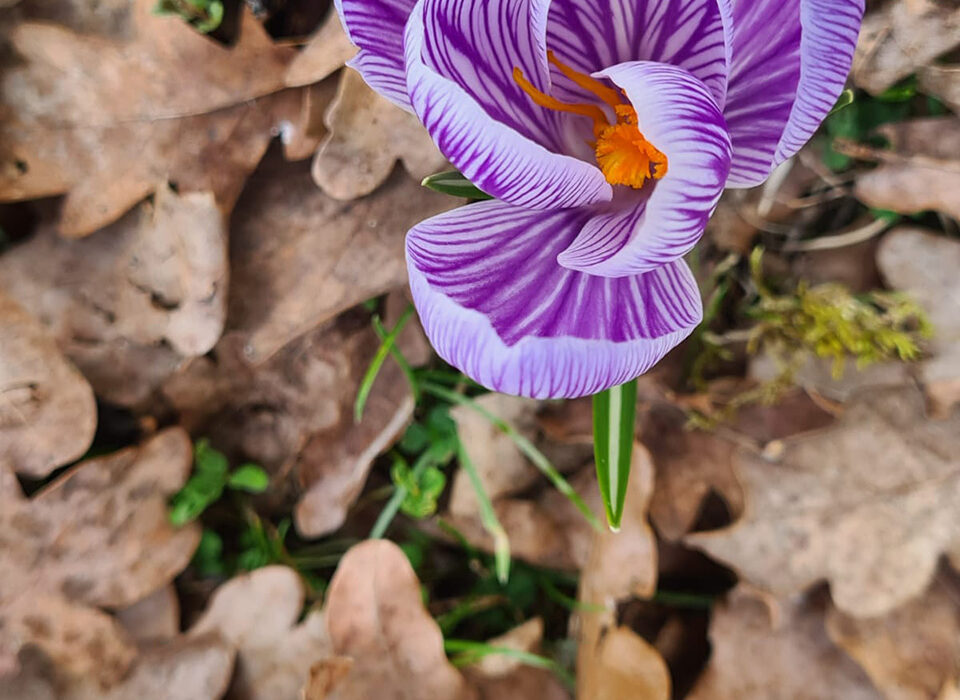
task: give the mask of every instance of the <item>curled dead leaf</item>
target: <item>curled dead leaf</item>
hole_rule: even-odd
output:
[[[811,435],[785,439],[781,461],[773,464],[746,450],[738,454],[736,466],[746,492],[745,515],[728,529],[690,535],[684,540],[736,569],[745,579],[779,595],[795,594],[826,578],[838,608],[859,618],[883,614],[921,594],[931,581],[942,553],[956,549],[960,534],[956,509],[960,499],[960,465],[955,458],[960,434],[960,415],[942,423],[925,418],[923,396],[914,388],[864,392],[845,412],[836,427]]]
[[[955,577],[946,574],[938,577],[924,595],[880,618],[856,619],[831,608],[827,613],[826,628],[832,640],[863,668],[874,684],[888,700],[932,700],[955,676],[960,658],[960,585]]]
[[[213,347],[222,331],[226,314],[227,270],[227,233],[224,218],[210,193],[177,194],[164,184],[157,190],[153,203],[147,201],[113,225],[83,240],[72,241],[59,238],[49,223],[42,225],[32,238],[0,257],[0,277],[9,294],[44,322],[64,353],[80,367],[100,397],[124,405],[134,405],[144,400],[184,357],[202,355]]]
[[[419,120],[412,114],[398,107],[372,90],[357,72],[350,69],[342,73],[338,94],[327,115],[327,125],[330,132],[317,154],[313,164],[313,177],[318,186],[334,199],[351,200],[371,193],[389,176],[399,159],[417,182],[441,169],[446,161]]]
[[[199,527],[194,525],[175,530],[168,522],[166,499],[185,483],[193,461],[189,438],[181,429],[169,429],[140,446],[78,464],[30,499],[5,496],[0,514],[0,646],[16,649],[30,642],[46,652],[63,671],[75,675],[95,674],[105,686],[121,679],[136,653],[119,623],[96,608],[121,608],[129,606],[168,584],[187,565],[199,541]]]
[[[231,688],[231,697],[246,700],[298,700],[302,689],[311,676],[311,666],[331,655],[330,645],[323,616],[319,611],[310,612],[298,625],[305,598],[303,583],[295,570],[281,566],[269,566],[232,579],[217,589],[205,613],[190,630],[190,637],[218,636],[237,651],[237,668]]]
[[[853,65],[853,76],[856,84],[874,94],[878,94],[960,44],[960,10],[948,3],[941,3],[934,0],[909,0],[889,3],[867,14],[863,23]]]
[[[348,674],[324,697],[330,700],[367,700],[373,696],[381,700],[456,700],[476,697],[460,674],[446,659],[441,631],[423,605],[419,582],[405,555],[396,545],[384,540],[368,540],[351,548],[341,561],[328,591],[325,612],[331,640],[335,654],[351,658],[353,662]]]
[[[233,218],[231,234],[231,280],[228,334],[240,337],[248,363],[256,364],[266,361],[283,346],[350,307],[404,285],[407,280],[403,240],[407,230],[423,217],[440,213],[454,206],[457,201],[430,191],[396,173],[378,191],[368,197],[345,205],[319,192],[303,166],[285,164],[273,169],[265,162],[264,170],[254,175]]]
[[[926,310],[934,329],[934,335],[930,344],[931,358],[923,361],[920,375],[937,416],[946,417],[954,404],[960,400],[960,320],[956,311],[960,306],[960,283],[955,272],[960,268],[960,242],[933,233],[920,228],[903,226],[892,231],[884,237],[877,255],[878,263],[885,278],[892,287],[908,294]]]
[[[710,631],[710,638],[713,650],[709,665],[688,698],[692,700],[727,700],[731,698],[771,698],[797,700],[880,700],[881,696],[856,664],[831,643],[824,629],[824,601],[822,596],[814,596],[788,603],[765,600],[741,586],[730,594],[727,602],[714,611]]]
[[[17,472],[36,478],[44,477],[56,468],[82,456],[93,440],[97,419],[95,401],[91,387],[75,367],[61,355],[53,338],[49,337],[41,325],[0,289],[0,469],[5,461]]]

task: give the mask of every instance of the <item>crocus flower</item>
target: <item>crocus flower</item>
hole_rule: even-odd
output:
[[[864,0],[335,0],[345,28],[360,51],[351,63],[374,89],[419,117],[447,159],[492,199],[425,220],[408,232],[406,248],[411,288],[426,333],[441,356],[481,384],[506,393],[542,398],[586,396],[625,382],[645,372],[692,331],[703,316],[696,282],[682,258],[697,242],[725,187],[756,186],[809,139],[838,98],[848,73],[863,12]]]

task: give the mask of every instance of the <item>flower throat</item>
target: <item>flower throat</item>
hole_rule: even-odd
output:
[[[598,164],[606,179],[612,185],[625,185],[639,190],[648,179],[659,180],[667,174],[668,166],[667,156],[646,140],[639,128],[638,117],[634,108],[625,102],[621,93],[588,75],[577,71],[559,61],[552,51],[548,51],[548,58],[551,64],[578,86],[594,94],[603,102],[613,108],[616,115],[616,123],[610,124],[606,113],[596,104],[570,104],[562,102],[540,91],[527,80],[519,66],[513,69],[513,78],[523,91],[538,105],[548,109],[586,116],[593,120],[595,143],[592,143]]]

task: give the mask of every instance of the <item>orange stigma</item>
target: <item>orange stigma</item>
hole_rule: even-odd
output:
[[[586,74],[577,71],[559,61],[552,51],[548,51],[548,59],[562,74],[580,87],[592,93],[616,112],[616,123],[611,124],[602,108],[594,104],[567,104],[543,93],[525,78],[520,68],[514,68],[513,77],[522,90],[538,105],[548,109],[581,115],[592,119],[594,123],[595,151],[598,164],[606,179],[612,185],[625,185],[639,190],[648,179],[658,180],[665,176],[668,170],[668,158],[647,140],[639,130],[638,117],[634,108],[627,104],[621,92]]]

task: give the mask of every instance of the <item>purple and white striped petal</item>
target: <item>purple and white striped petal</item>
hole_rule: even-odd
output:
[[[347,64],[360,72],[366,82],[376,91],[407,111],[412,111],[407,92],[403,48],[403,31],[416,0],[335,0],[335,5],[344,28],[352,43],[361,49]]]
[[[450,211],[417,225],[407,236],[407,257],[411,288],[425,331],[440,356],[480,383],[500,392],[539,398],[558,398],[590,395],[625,382],[645,372],[692,331],[703,317],[698,287],[682,260],[642,275],[614,279],[592,276],[559,266],[555,256],[569,244],[590,213],[580,209],[541,212],[521,209],[493,200]]]
[[[649,181],[641,191],[619,192],[613,203],[590,219],[572,245],[560,255],[559,262],[569,268],[593,274],[614,277],[644,273],[677,260],[692,248],[699,239],[721,196],[730,168],[731,145],[720,110],[707,88],[697,79],[682,69],[670,65],[648,62],[632,62],[617,65],[595,75],[610,79],[625,92],[638,114],[640,129],[646,139],[668,157],[668,173],[658,181]]]
[[[733,145],[734,156],[728,187],[749,187],[761,184],[777,165],[793,155],[808,141],[835,103],[842,90],[849,72],[864,10],[864,0],[719,0],[727,37],[730,73],[725,114]]]
[[[492,196],[518,206],[536,209],[571,207],[610,200],[613,191],[596,165],[553,152],[529,137],[534,134],[545,135],[545,125],[557,123],[550,114],[537,115],[528,97],[514,84],[517,94],[509,94],[504,84],[482,87],[494,70],[493,61],[504,71],[513,60],[520,60],[529,80],[543,81],[542,73],[534,73],[539,49],[530,44],[536,5],[527,0],[419,0],[408,22],[405,37],[407,84],[413,108],[445,156],[475,185]],[[515,40],[518,48],[502,62],[495,53],[506,50],[507,40]],[[476,97],[485,91],[485,100],[503,98],[499,111],[479,102]],[[523,133],[516,128],[523,113],[532,121]],[[426,16],[430,21],[429,34],[431,41],[427,42]],[[496,32],[489,23],[500,22]],[[471,69],[473,59],[480,62]],[[441,65],[446,74],[436,68]]]
[[[724,30],[717,0],[552,0],[547,28],[547,44],[563,62],[583,73],[591,74],[618,64],[634,61],[655,61],[679,66],[690,72],[708,87],[716,102],[723,108],[727,89],[727,69]],[[554,71],[555,96],[568,101],[582,100],[587,95]]]

